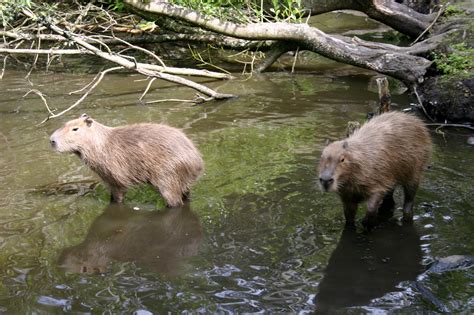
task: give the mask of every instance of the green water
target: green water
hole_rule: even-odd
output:
[[[377,98],[373,75],[351,68],[344,70],[303,74],[273,73],[206,84],[222,92],[240,95],[236,99],[193,106],[187,103],[158,103],[144,107],[136,102],[146,85],[138,75],[112,74],[76,109],[62,117],[37,126],[47,116],[43,103],[33,94],[21,101],[22,95],[30,89],[23,72],[8,70],[0,84],[0,266],[0,313],[100,313],[231,312],[291,312],[339,309],[343,312],[362,313],[379,310],[403,312],[437,311],[436,307],[410,285],[437,257],[473,254],[474,147],[466,145],[467,134],[446,130],[445,136],[431,130],[435,145],[432,167],[426,174],[417,196],[414,225],[386,224],[368,235],[359,232],[345,231],[341,205],[336,195],[320,193],[316,184],[316,167],[325,139],[342,137],[348,120],[362,120],[375,106]],[[97,179],[75,156],[56,154],[49,146],[49,135],[64,122],[85,113],[110,126],[140,122],[166,123],[183,129],[202,151],[207,170],[193,188],[190,206],[178,209],[161,208],[159,197],[151,200],[129,200],[124,207],[109,207],[101,194],[41,194],[43,186]],[[472,312],[474,308],[473,270],[461,270],[425,277],[423,284],[452,311]],[[30,79],[46,96],[50,107],[62,109],[73,103],[80,96],[67,94],[90,81],[94,75],[35,73]],[[194,91],[157,81],[145,99],[194,98]],[[410,99],[404,95],[393,95],[395,109],[409,108]]]

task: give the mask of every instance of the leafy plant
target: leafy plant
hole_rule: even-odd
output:
[[[444,12],[444,16],[450,16],[464,14],[464,11],[457,7],[458,6],[452,5],[448,5],[445,10]]]
[[[3,28],[6,28],[9,22],[13,20],[18,13],[23,9],[26,8],[30,8],[32,3],[31,0],[2,0],[4,1],[0,1],[0,20]]]
[[[444,74],[451,75],[463,73],[466,73],[474,68],[474,48],[467,47],[465,43],[460,43],[450,46],[451,51],[444,53],[433,53],[435,63],[437,68],[440,72]]]

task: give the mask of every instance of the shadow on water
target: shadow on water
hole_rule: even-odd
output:
[[[422,272],[423,268],[421,264],[422,256],[420,238],[413,224],[401,224],[394,220],[390,220],[368,234],[359,232],[351,228],[344,228],[337,246],[330,258],[322,281],[319,286],[319,292],[316,297],[317,313],[327,313],[346,307],[368,305],[372,299],[380,297],[389,292],[397,291],[396,287],[401,281],[414,280]]]
[[[113,261],[126,262],[133,262],[159,273],[167,275],[176,275],[183,272],[186,260],[191,257],[197,255],[203,236],[201,224],[197,215],[193,213],[188,204],[180,208],[166,209],[162,211],[136,211],[124,205],[112,204],[105,208],[103,212],[92,224],[84,241],[77,245],[64,249],[60,255],[58,264],[68,271],[78,273],[102,273],[106,271],[108,264]]]

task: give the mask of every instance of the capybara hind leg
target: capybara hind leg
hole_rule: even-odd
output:
[[[404,195],[403,216],[403,221],[407,222],[411,222],[413,219],[413,213],[414,201],[417,189],[417,186],[414,186],[410,187],[404,187]]]
[[[388,219],[392,217],[394,212],[395,204],[394,197],[393,199],[394,190],[390,190],[390,191],[386,193],[380,206],[378,210],[378,215],[385,219]]]
[[[358,205],[356,201],[348,199],[343,199],[343,204],[346,226],[354,226],[355,224],[355,218]]]
[[[384,195],[380,194],[372,194],[374,195],[370,196],[367,202],[367,212],[365,217],[362,221],[363,226],[368,230],[369,230],[374,226],[377,224],[377,213],[379,208],[382,203]]]
[[[111,197],[110,202],[113,203],[123,203],[123,201],[125,194],[125,190],[115,187],[110,187],[111,193]]]

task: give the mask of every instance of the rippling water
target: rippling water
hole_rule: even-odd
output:
[[[473,150],[466,143],[466,135],[446,130],[444,134],[432,131],[435,147],[432,169],[426,173],[417,198],[415,223],[410,227],[394,222],[385,224],[370,234],[345,230],[340,203],[336,196],[319,192],[315,184],[317,160],[325,139],[343,136],[347,120],[363,120],[366,113],[373,110],[377,98],[372,75],[349,68],[338,71],[300,75],[268,74],[208,84],[222,92],[239,94],[237,99],[194,106],[184,103],[161,103],[145,106],[135,103],[147,84],[134,75],[113,74],[77,109],[61,118],[37,125],[47,115],[42,102],[32,95],[21,101],[22,96],[29,88],[22,72],[8,71],[0,84],[3,96],[0,102],[0,271],[3,279],[0,289],[0,312],[28,313],[68,311],[89,313],[118,312],[142,314],[172,312],[324,312],[337,309],[343,312],[394,311],[409,312],[438,310],[436,306],[413,286],[413,282],[437,257],[473,254]],[[207,170],[194,187],[190,206],[178,209],[157,208],[156,202],[129,200],[125,206],[110,206],[97,194],[46,193],[44,187],[64,183],[89,183],[97,178],[74,156],[56,154],[49,148],[48,137],[60,124],[85,112],[107,125],[141,122],[163,122],[184,129],[202,151]],[[425,277],[421,283],[452,311],[473,311],[473,271],[463,270]],[[46,96],[51,108],[65,108],[79,97],[65,93],[82,87],[92,75],[34,74],[31,79]],[[156,83],[156,88],[146,99],[192,98],[195,92],[165,83]],[[404,95],[393,97],[397,109],[408,107],[410,100]]]

